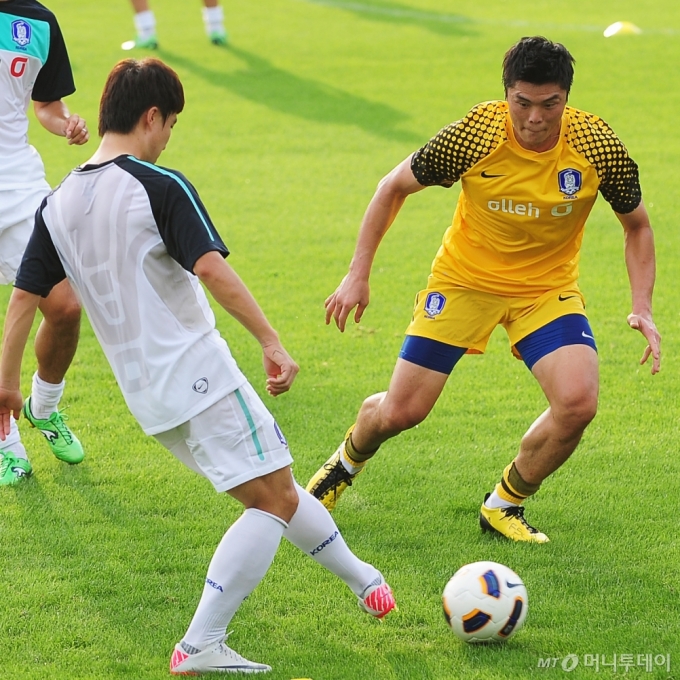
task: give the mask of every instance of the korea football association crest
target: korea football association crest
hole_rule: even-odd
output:
[[[430,292],[427,296],[425,303],[424,310],[428,318],[434,318],[440,314],[444,308],[446,300],[445,296],[438,292]]]
[[[23,20],[17,20],[11,23],[12,39],[19,47],[24,47],[31,42],[31,36],[32,32],[31,25],[27,22]]]
[[[568,168],[558,173],[558,182],[560,191],[567,196],[572,196],[580,190],[582,186],[582,172],[572,168]]]

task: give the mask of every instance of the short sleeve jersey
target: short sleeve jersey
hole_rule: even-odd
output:
[[[42,102],[56,101],[73,93],[75,89],[71,68],[62,33],[53,12],[34,0],[7,0],[0,3],[0,183],[2,190],[29,187],[44,178],[44,170],[38,156],[28,143],[28,125],[27,110],[31,99]]]
[[[215,327],[215,319],[201,284],[192,271],[198,258],[214,250],[226,257],[229,253],[193,186],[180,173],[124,155],[104,164],[76,169],[44,200],[36,216],[36,224],[17,275],[15,287],[45,297],[53,286],[67,277],[77,292],[129,407],[148,435],[168,430],[197,415],[246,381]]]
[[[492,101],[475,106],[464,118],[445,127],[412,157],[411,168],[418,182],[424,186],[439,185],[449,188],[460,179],[462,187],[452,224],[446,232],[432,269],[436,277],[463,287],[507,296],[530,297],[573,284],[577,281],[579,256],[585,223],[599,191],[617,213],[627,214],[639,206],[641,195],[637,166],[611,128],[599,117],[567,106],[563,115],[558,143],[549,151],[538,153],[524,149],[515,138],[506,101]]]

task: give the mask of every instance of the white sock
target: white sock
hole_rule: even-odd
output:
[[[214,7],[202,7],[202,14],[206,33],[209,37],[213,33],[218,32],[222,33],[225,32],[224,25],[224,15],[222,5],[218,5]]]
[[[340,460],[343,466],[352,476],[362,470],[370,458],[358,463],[348,455],[348,447],[354,449],[351,438],[351,434],[340,446],[338,450],[340,456]],[[372,455],[376,453],[378,449],[375,449]]]
[[[156,23],[155,16],[152,10],[148,10],[146,11],[140,12],[134,15],[134,23],[138,38],[141,40],[145,40],[156,35]]]
[[[203,592],[194,616],[182,642],[201,651],[224,637],[228,624],[242,602],[260,582],[269,568],[277,551],[286,523],[278,517],[263,511],[251,508],[246,510],[225,534],[217,548],[210,563]]]
[[[483,502],[485,506],[490,509],[506,508],[513,507],[517,507],[517,504],[512,503],[501,498],[495,490],[494,490],[487,500]]]
[[[65,380],[58,384],[49,383],[41,379],[36,372],[33,376],[31,397],[30,402],[30,410],[33,416],[38,419],[48,419],[57,409],[60,400],[63,394],[65,385]]]
[[[365,462],[358,466],[354,465],[348,460],[346,455],[342,451],[340,454],[340,459],[341,463],[346,470],[351,474],[355,474],[361,470],[365,466]],[[344,449],[344,442],[343,447]]]
[[[27,454],[25,448],[21,442],[20,435],[16,422],[12,416],[10,416],[10,432],[4,441],[0,440],[0,452],[11,452],[15,457],[27,460]]]
[[[371,565],[362,561],[349,549],[330,514],[318,500],[295,483],[299,498],[299,504],[296,512],[283,533],[284,537],[327,569],[344,581],[358,597],[380,575],[379,571]]]

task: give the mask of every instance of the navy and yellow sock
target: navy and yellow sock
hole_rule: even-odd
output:
[[[514,505],[519,505],[530,496],[536,493],[539,489],[541,484],[531,484],[525,481],[520,475],[516,468],[515,460],[504,469],[501,480],[495,487],[496,494],[503,500]]]
[[[344,466],[350,473],[354,474],[363,468],[366,463],[377,451],[379,447],[369,453],[364,453],[357,451],[352,441],[352,432],[354,425],[351,426],[347,434],[341,452],[341,459]]]

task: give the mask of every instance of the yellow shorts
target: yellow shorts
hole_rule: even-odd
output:
[[[420,336],[466,349],[468,353],[483,353],[493,330],[500,324],[506,329],[514,355],[519,356],[514,347],[518,341],[554,320],[568,314],[580,314],[585,316],[585,300],[575,283],[571,288],[551,290],[536,298],[507,297],[455,286],[430,276],[427,288],[417,293],[412,320],[406,331],[406,335]]]

